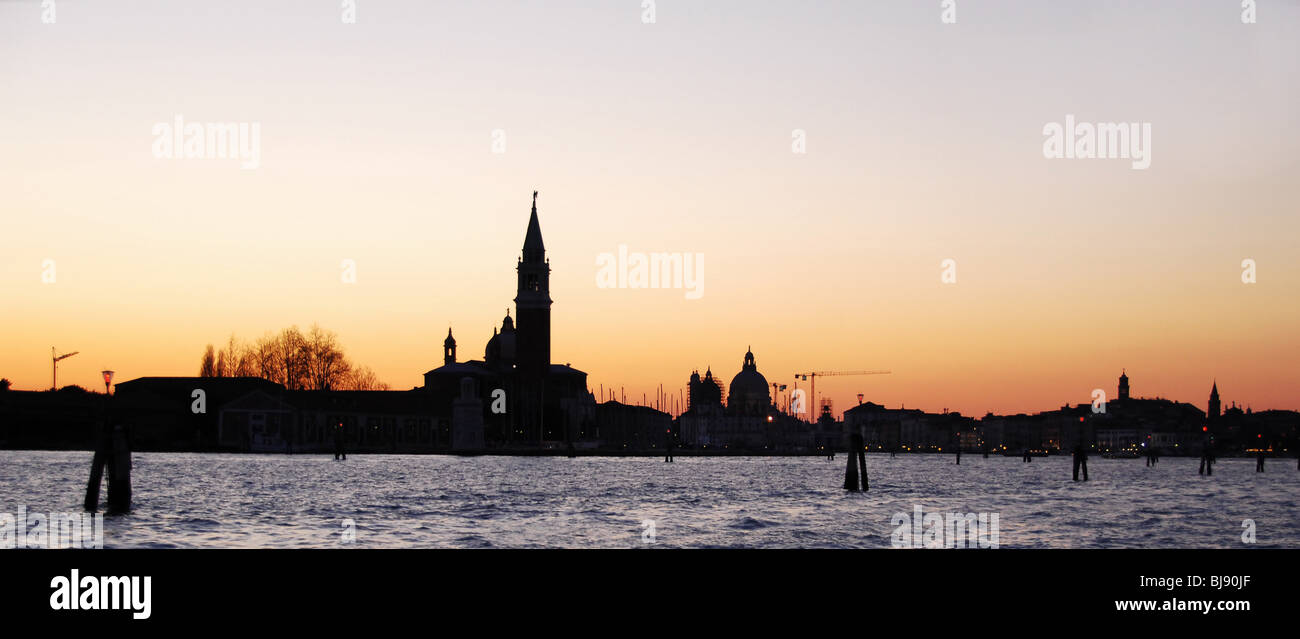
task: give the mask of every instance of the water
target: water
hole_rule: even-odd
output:
[[[1027,465],[1018,458],[963,456],[960,466],[948,455],[868,455],[871,492],[853,495],[842,490],[845,458],[680,458],[670,465],[657,458],[567,458],[356,455],[340,463],[327,456],[138,453],[133,456],[133,513],[105,518],[105,547],[340,547],[346,519],[355,521],[355,546],[443,548],[890,547],[891,516],[920,504],[926,511],[998,513],[1001,548],[1094,547],[1178,548],[1242,547],[1242,520],[1253,519],[1259,547],[1300,547],[1300,477],[1295,460],[1269,460],[1266,474],[1254,473],[1254,459],[1221,459],[1212,478],[1197,476],[1197,460],[1166,457],[1151,469],[1141,460],[1089,459],[1092,482],[1071,482],[1069,457],[1037,458]],[[89,452],[0,451],[0,512],[78,512],[92,458]],[[654,520],[655,543],[643,544],[643,520]]]

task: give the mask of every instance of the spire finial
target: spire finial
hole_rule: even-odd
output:
[[[536,202],[538,194],[538,190],[534,190],[533,195],[533,202],[532,207],[535,212],[536,209]]]

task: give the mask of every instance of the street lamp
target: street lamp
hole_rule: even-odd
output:
[[[105,370],[101,371],[105,385],[106,389],[106,394],[111,394],[110,389],[111,382],[115,371],[109,370]]]

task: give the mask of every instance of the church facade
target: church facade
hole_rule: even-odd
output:
[[[545,251],[534,191],[532,208],[520,257],[516,263],[517,281],[514,318],[508,312],[484,347],[483,358],[458,361],[456,340],[450,327],[443,346],[443,365],[424,373],[423,391],[439,409],[456,405],[459,414],[466,414],[467,401],[478,400],[481,404],[483,439],[487,447],[569,444],[590,428],[595,416],[595,399],[587,389],[587,373],[566,365],[552,364],[550,344],[552,300],[549,291],[550,266]],[[458,421],[449,407],[446,415],[455,433]]]

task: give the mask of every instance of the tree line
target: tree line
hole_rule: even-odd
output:
[[[241,341],[232,334],[226,344],[219,349],[208,343],[202,356],[199,377],[257,377],[280,384],[291,390],[389,390],[389,385],[380,381],[375,373],[369,367],[356,365],[347,359],[335,333],[313,325],[305,334],[295,325],[277,333],[269,332],[253,342]]]

